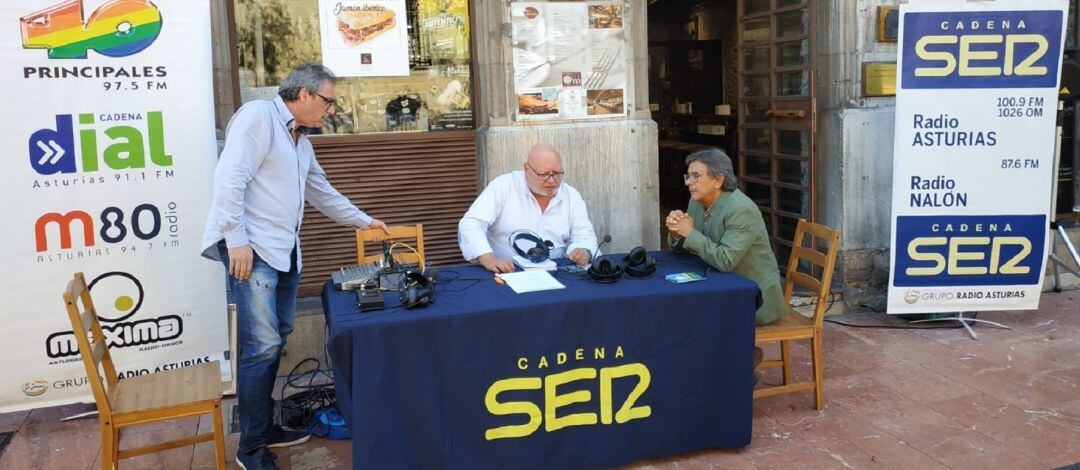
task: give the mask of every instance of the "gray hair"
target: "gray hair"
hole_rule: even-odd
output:
[[[721,187],[723,191],[733,191],[737,186],[738,182],[733,169],[733,164],[729,156],[722,150],[716,148],[712,148],[693,153],[686,157],[685,164],[688,166],[695,161],[703,163],[707,168],[708,175],[712,178],[725,177]]]
[[[284,101],[290,102],[299,99],[299,93],[302,89],[306,89],[310,94],[317,94],[327,80],[332,83],[336,82],[337,78],[329,69],[321,64],[313,62],[304,62],[293,69],[280,85],[278,93]]]

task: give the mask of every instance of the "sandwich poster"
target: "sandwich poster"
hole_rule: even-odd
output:
[[[916,2],[900,5],[892,201],[891,264],[888,313],[914,313],[1037,309],[1047,260],[1052,181],[1055,176],[1055,118],[1068,4],[1065,0],[1000,0],[992,2]]]
[[[217,157],[213,105],[210,1],[6,0],[0,3],[0,66],[7,104],[15,111],[0,130],[0,147],[5,163],[0,170],[0,257],[3,261],[0,316],[6,335],[0,343],[0,413],[93,400],[92,392],[61,294],[75,273],[83,272],[118,376],[124,379],[194,364],[220,360],[225,374],[230,370],[224,361],[228,332],[224,266],[198,255],[208,212]]]
[[[624,99],[627,79],[626,34],[623,25],[623,0],[607,0],[574,3],[558,2],[513,2],[511,8],[515,92],[517,103],[516,117],[518,121],[541,120],[605,118],[626,115],[626,107]]]
[[[405,0],[319,0],[319,14],[323,63],[340,76],[409,76],[409,57]]]

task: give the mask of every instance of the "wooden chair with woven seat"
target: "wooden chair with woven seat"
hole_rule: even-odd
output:
[[[216,469],[225,469],[224,431],[221,410],[221,380],[220,367],[217,361],[119,380],[84,275],[78,272],[67,285],[63,298],[98,410],[101,436],[101,468],[110,470],[118,468],[118,460],[211,441],[215,444]],[[130,426],[202,415],[212,414],[214,432],[143,447],[119,450],[120,430]]]
[[[780,342],[781,360],[763,361],[758,368],[782,367],[783,385],[754,389],[754,398],[766,397],[780,394],[813,389],[817,409],[824,409],[823,386],[823,359],[822,328],[841,232],[819,224],[800,219],[797,226],[788,265],[784,293],[785,305],[789,305],[795,284],[816,293],[816,301],[813,316],[809,318],[790,308],[785,316],[770,324],[757,327],[755,341],[758,345],[770,342]],[[791,383],[789,340],[810,340],[813,375],[809,382]],[[826,253],[819,250],[815,238],[824,241],[828,246]],[[799,270],[802,261],[807,262],[810,274]],[[803,244],[809,234],[809,244]]]
[[[382,229],[356,229],[357,265],[369,264],[380,261],[383,256],[381,252],[365,256],[365,244],[374,242],[376,238],[394,243],[403,243],[415,249],[416,253],[406,249],[396,248],[392,249],[394,262],[420,265],[425,256],[423,229],[422,223],[411,226],[394,226],[388,227],[391,233],[387,235]],[[413,239],[415,243],[407,243]]]

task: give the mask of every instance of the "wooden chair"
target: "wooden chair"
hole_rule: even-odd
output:
[[[413,226],[395,226],[389,227],[391,232],[388,236],[382,229],[356,229],[357,264],[369,264],[382,260],[381,252],[370,255],[365,255],[365,244],[374,242],[376,236],[392,243],[404,240],[415,240],[415,244],[405,243],[415,249],[417,254],[400,246],[392,250],[395,262],[407,263],[420,265],[425,256],[423,230],[422,224],[417,224]]]
[[[758,365],[760,369],[778,367],[782,368],[783,385],[755,389],[753,397],[758,398],[799,391],[813,389],[817,410],[824,408],[823,387],[823,359],[822,328],[841,232],[819,224],[800,219],[798,223],[789,260],[784,292],[785,305],[789,305],[795,283],[817,294],[813,317],[808,318],[790,308],[785,316],[770,324],[757,327],[755,340],[758,345],[769,342],[780,342],[781,359],[765,361]],[[813,376],[810,382],[791,383],[789,341],[809,339],[811,343]],[[820,252],[814,238],[821,239],[828,244],[827,253]],[[798,269],[802,261],[808,262],[810,275]],[[809,245],[804,245],[805,235],[810,235]]]
[[[225,469],[224,431],[221,410],[221,382],[220,367],[217,361],[119,380],[83,274],[78,272],[69,283],[63,295],[68,314],[98,410],[101,436],[101,461],[103,469],[112,470],[118,468],[118,460],[213,440],[215,444],[216,469]],[[119,450],[120,430],[129,426],[201,415],[212,414],[214,432],[138,448]],[[78,300],[83,305],[80,311]]]

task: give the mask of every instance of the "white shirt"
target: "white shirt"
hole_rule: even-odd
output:
[[[564,257],[575,249],[584,247],[591,255],[597,249],[597,241],[593,227],[588,217],[586,206],[579,192],[564,182],[559,187],[543,213],[536,198],[529,190],[523,171],[516,171],[500,176],[491,181],[474,202],[458,224],[458,239],[460,248],[465,259],[471,261],[486,253],[492,252],[499,259],[510,260],[516,253],[507,240],[513,231],[527,229],[552,242],[551,258]],[[518,245],[524,252],[534,246],[533,241],[519,240]]]
[[[299,236],[305,200],[321,212],[340,224],[364,228],[373,220],[334,189],[327,180],[325,172],[316,161],[312,145],[308,137],[301,134],[295,145],[292,136],[295,120],[280,96],[272,100],[258,100],[247,103],[237,111],[228,125],[225,145],[215,170],[213,199],[203,238],[203,256],[213,259],[219,259],[217,243],[223,239],[229,248],[248,245],[269,265],[278,271],[289,271],[291,251],[297,249],[297,271],[302,267],[299,244]]]

